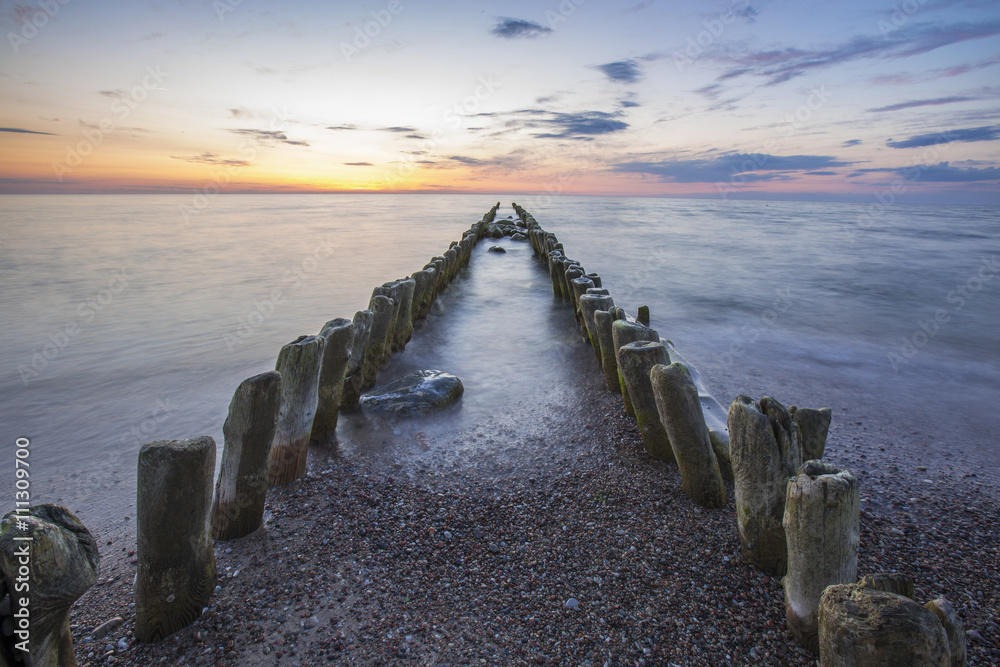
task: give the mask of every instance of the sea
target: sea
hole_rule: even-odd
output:
[[[513,217],[512,200],[525,207],[590,272],[598,273],[618,305],[634,315],[640,305],[650,306],[652,325],[698,368],[712,393],[726,406],[740,393],[774,396],[787,405],[833,408],[835,421],[863,422],[874,438],[890,424],[902,454],[964,457],[973,465],[996,466],[1000,441],[1000,208],[982,206],[894,205],[534,195],[365,194],[232,194],[193,202],[191,195],[0,196],[0,458],[0,510],[14,509],[15,492],[29,484],[31,503],[59,502],[101,521],[121,516],[134,501],[137,452],[146,441],[213,436],[222,455],[222,428],[233,392],[243,379],[273,369],[279,348],[303,334],[316,334],[326,321],[366,309],[373,287],[419,270],[500,200],[499,218]],[[456,373],[466,388],[460,405],[440,417],[411,426],[344,414],[338,436],[341,455],[350,459],[397,456],[413,442],[417,452],[434,431],[467,429],[514,406],[550,404],[552,411],[584,373],[600,374],[576,332],[570,308],[553,296],[548,274],[525,242],[487,240],[380,377],[380,382],[421,367]],[[16,456],[30,465],[28,478],[18,478]],[[502,245],[508,253],[488,253],[490,245]]]

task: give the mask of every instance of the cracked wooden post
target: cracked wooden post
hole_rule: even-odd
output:
[[[802,440],[803,460],[822,459],[825,452],[825,446],[832,418],[832,410],[828,408],[814,409],[789,406],[788,411],[792,419],[799,427]]]
[[[343,318],[337,318],[326,323],[318,336],[324,340],[324,346],[317,392],[317,404],[310,435],[310,444],[319,446],[327,444],[336,440],[336,431],[354,334],[353,322]]]
[[[435,280],[435,269],[431,266],[411,274],[411,278],[415,281],[412,311],[412,323],[425,318],[433,301],[433,287]]]
[[[688,370],[683,364],[675,363],[668,365],[655,365],[650,372],[650,380],[660,421],[666,433],[681,475],[683,491],[696,503],[707,508],[724,507],[727,501],[727,493],[709,435],[702,410],[698,390]]]
[[[628,389],[636,419],[645,449],[654,458],[670,462],[674,462],[674,455],[668,435],[661,422],[650,378],[650,370],[658,364],[669,365],[669,358],[665,347],[660,342],[638,341],[621,346],[617,353],[617,361],[618,369]]]
[[[275,435],[270,454],[268,480],[271,487],[289,484],[303,475],[306,469],[309,441],[318,398],[318,386],[325,340],[318,336],[301,336],[293,342],[283,347],[279,353],[275,369],[281,374],[281,402]]]
[[[23,511],[14,511],[5,515],[0,526],[0,589],[9,595],[11,628],[4,623],[4,642],[15,655],[7,656],[0,652],[0,663],[8,665],[7,658],[17,655],[28,659],[23,663],[37,667],[76,667],[69,617],[70,609],[74,602],[96,583],[100,559],[96,542],[88,530],[70,510],[56,504],[40,504]]]
[[[363,375],[370,330],[374,315],[369,309],[356,312],[353,322],[354,335],[345,376],[344,387],[341,398],[341,411],[355,411],[358,407],[364,379]]]
[[[620,308],[610,311],[617,317],[612,324],[612,331],[613,343],[616,357],[619,349],[627,344],[640,341],[659,342],[659,335],[655,330],[632,323],[626,321]],[[618,373],[619,381],[625,412],[631,417],[635,418],[635,413],[625,380],[619,366]]]
[[[782,579],[787,627],[793,638],[813,653],[819,653],[818,606],[824,589],[831,585],[852,583],[856,581],[860,523],[860,499],[858,482],[852,473],[842,467],[816,460],[809,460],[801,466],[797,475],[788,482],[783,523],[786,538],[788,559],[787,574]]]
[[[603,310],[607,311],[614,307],[614,300],[609,294],[592,293],[597,288],[592,288],[582,295],[579,300],[581,315],[586,327],[586,338],[593,350],[598,363],[601,364],[601,351],[594,318],[594,311]]]
[[[394,305],[392,299],[379,293],[372,296],[369,308],[372,312],[373,316],[366,347],[363,374],[362,391],[374,386],[378,373],[384,362],[388,360],[389,356],[388,348],[391,343],[388,342],[392,335],[392,320],[394,313]]]
[[[759,405],[745,395],[740,395],[731,404],[728,413],[728,421],[738,526],[742,553],[749,562],[759,569],[774,576],[785,575],[787,563],[786,539],[783,524],[787,483],[801,464],[801,445],[798,427],[791,420],[783,406],[772,398],[764,397]]]
[[[944,628],[949,643],[950,653],[950,667],[965,667],[967,663],[966,637],[962,620],[958,613],[946,598],[942,597],[928,602],[924,606],[936,615]]]
[[[613,393],[621,394],[621,387],[618,377],[617,356],[614,348],[612,326],[615,318],[612,312],[604,310],[595,310],[594,318],[598,341],[600,348],[600,356],[602,369],[607,389]]]
[[[207,605],[216,584],[216,567],[210,532],[210,515],[216,446],[212,437],[203,436],[185,441],[156,441],[145,444],[139,451],[136,512],[137,550],[137,571],[135,587],[135,638],[141,642],[159,641],[193,622]]]
[[[281,398],[281,375],[276,370],[245,379],[239,386],[230,403],[228,415],[223,427],[225,437],[221,469],[216,486],[212,517],[212,537],[217,540],[238,539],[256,530],[261,526],[267,490],[269,454],[274,439]]]

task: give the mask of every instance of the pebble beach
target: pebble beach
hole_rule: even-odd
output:
[[[677,469],[647,456],[634,423],[622,412],[620,398],[603,391],[597,366],[558,402],[569,407],[540,420],[529,405],[516,405],[444,443],[418,436],[414,443],[397,443],[393,457],[348,462],[333,448],[312,451],[308,476],[268,494],[265,527],[245,538],[215,545],[220,583],[210,605],[196,623],[153,645],[133,641],[132,584],[135,572],[134,537],[127,519],[97,537],[103,557],[99,582],[74,607],[70,618],[80,665],[315,665],[319,664],[520,665],[814,665],[817,660],[786,635],[781,580],[761,574],[741,557],[730,482],[728,506],[710,511],[697,506],[683,494]],[[904,425],[891,423],[874,434],[840,414],[834,418],[825,458],[856,470],[863,490],[858,575],[897,571],[913,577],[917,601],[945,596],[964,618],[970,665],[1000,664],[1000,546],[994,530],[1000,519],[996,476],[943,458],[929,466],[909,460],[898,445],[908,437]],[[123,622],[96,638],[94,629],[116,617]]]

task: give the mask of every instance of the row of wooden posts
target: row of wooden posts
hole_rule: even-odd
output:
[[[243,537],[261,526],[267,489],[290,483],[305,474],[309,444],[325,444],[333,441],[339,412],[357,409],[362,392],[372,387],[391,355],[402,350],[412,337],[415,323],[426,317],[435,300],[469,262],[476,243],[485,236],[500,236],[495,220],[499,201],[440,256],[435,256],[418,272],[375,288],[368,308],[355,314],[353,320],[333,319],[317,335],[300,337],[280,350],[275,370],[246,379],[236,388],[223,429],[225,439],[219,478],[212,491],[217,443],[208,435],[184,441],[154,441],[142,446],[138,458],[136,525],[135,638],[142,642],[158,641],[193,622],[207,605],[218,581],[212,541]],[[22,630],[33,665],[57,667],[76,665],[69,623],[69,607],[96,582],[100,559],[95,539],[72,512],[58,505],[43,504],[5,516],[0,534],[0,570],[5,594],[9,594],[11,620],[27,617],[28,607],[9,585],[30,570],[30,632]],[[14,642],[6,634],[0,642],[0,665],[15,664]],[[29,559],[22,554],[26,544],[46,557]]]
[[[846,468],[822,460],[832,416],[831,409],[788,408],[769,396],[757,401],[742,394],[725,410],[707,390],[697,370],[682,357],[671,342],[650,327],[649,308],[642,306],[634,319],[618,306],[596,273],[587,273],[579,262],[569,258],[554,233],[545,231],[528,211],[514,203],[537,256],[547,263],[555,295],[571,302],[582,337],[592,346],[609,391],[621,394],[625,411],[635,419],[645,448],[652,457],[678,466],[683,491],[695,502],[710,509],[724,506],[728,499],[723,479],[733,481],[741,552],[748,562],[770,575],[783,576],[787,627],[793,638],[820,657],[821,665],[965,665],[965,646],[961,618],[943,597],[921,606],[914,601],[912,582],[899,575],[866,577],[857,583],[857,562],[860,533],[860,499],[858,479]]]

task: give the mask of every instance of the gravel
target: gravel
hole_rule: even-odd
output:
[[[156,645],[134,644],[132,593],[135,559],[108,546],[99,583],[76,604],[71,615],[79,665],[316,665],[320,664],[619,665],[815,665],[815,659],[786,635],[781,581],[758,572],[740,556],[731,485],[727,508],[706,511],[682,493],[678,470],[646,456],[634,423],[621,412],[620,399],[601,390],[599,372],[591,379],[582,379],[574,406],[542,423],[535,419],[517,420],[518,411],[457,435],[451,442],[397,444],[392,458],[345,460],[334,451],[315,451],[306,478],[268,493],[265,527],[244,539],[215,544],[220,584],[210,606],[195,623]],[[898,570],[914,577],[918,601],[945,595],[965,619],[971,665],[1000,664],[1000,630],[997,626],[1000,556],[995,528],[1000,522],[995,480],[943,465],[930,473],[907,461],[885,433],[875,436],[849,424],[837,424],[826,457],[852,468],[861,479],[863,503],[859,575]],[[119,644],[91,638],[87,631],[116,616],[125,619],[114,634]]]

